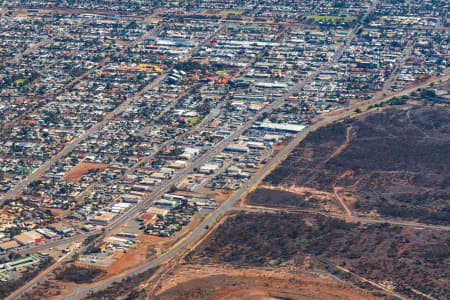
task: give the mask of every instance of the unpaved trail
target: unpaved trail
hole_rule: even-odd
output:
[[[352,128],[351,126],[347,128],[346,133],[346,139],[344,143],[340,146],[325,160],[323,164],[325,164],[333,158],[340,154],[343,150],[347,148],[350,142],[350,132]]]
[[[349,207],[348,207],[343,198],[339,195],[338,190],[336,186],[338,181],[342,179],[347,176],[352,174],[352,171],[349,170],[340,175],[336,181],[333,186],[334,195],[344,209],[347,215],[349,216],[353,216],[353,213]]]

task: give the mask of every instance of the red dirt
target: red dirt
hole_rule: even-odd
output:
[[[67,210],[61,209],[50,209],[50,210],[52,214],[53,215],[59,217],[63,215],[67,212]]]
[[[346,138],[345,142],[332,153],[324,162],[325,165],[329,160],[330,160],[341,153],[349,144],[350,140],[350,135],[351,127],[348,127],[347,130],[346,134]]]
[[[149,247],[165,248],[167,243],[171,241],[166,238],[157,237],[149,236],[142,234],[137,238],[140,240],[140,244],[135,247],[131,249],[126,253],[119,251],[115,254],[114,258],[117,259],[110,267],[104,268],[99,268],[108,272],[104,277],[105,278],[118,274],[126,270],[129,270],[137,267],[144,263],[149,261],[155,257],[151,258],[152,254]]]
[[[352,171],[346,171],[340,176],[338,178],[335,183],[333,187],[334,193],[335,198],[337,199],[345,211],[348,216],[353,216],[353,212],[351,210],[347,205],[344,200],[339,194],[339,191],[336,185],[338,181],[347,176],[351,176],[352,175]]]
[[[89,170],[99,169],[104,170],[107,166],[107,164],[94,163],[90,163],[80,162],[73,168],[67,173],[65,175],[62,179],[62,180],[71,181],[77,181],[83,177],[83,176],[89,172]]]
[[[73,290],[69,287],[63,284],[52,282],[46,282],[39,285],[34,288],[30,292],[25,295],[24,299],[33,300],[44,299],[61,299],[73,293]]]
[[[163,299],[169,298],[178,299],[195,294],[202,295],[201,299],[273,299],[279,297],[284,297],[294,299],[379,299],[364,291],[341,282],[336,281],[326,276],[313,276],[286,268],[267,269],[259,268],[235,268],[223,265],[181,265],[169,273],[160,282],[155,294]]]

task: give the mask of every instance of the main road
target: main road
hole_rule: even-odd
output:
[[[38,179],[54,165],[58,161],[74,150],[80,143],[104,127],[110,120],[124,111],[143,94],[149,90],[158,86],[168,75],[169,71],[166,71],[158,76],[150,83],[138,92],[122,103],[111,112],[106,115],[101,121],[79,135],[70,142],[59,152],[48,160],[35,171],[0,198],[0,207],[7,200],[18,196],[27,188],[29,184]],[[223,28],[223,26],[221,26],[207,38],[191,50],[181,58],[181,62],[187,60],[197,51],[200,46],[205,44],[217,35]],[[156,28],[148,33],[144,34],[144,36],[138,39],[139,41],[145,39],[150,33],[156,33]],[[132,45],[139,43],[136,40]],[[86,72],[84,76],[89,75]]]
[[[310,132],[318,128],[351,114],[354,109],[358,108],[363,109],[371,105],[388,100],[394,96],[400,96],[408,94],[431,83],[429,82],[406,90],[389,97],[374,99],[363,104],[355,104],[336,114],[331,115],[314,124],[300,133],[281,151],[254,177],[242,188],[220,206],[185,239],[156,260],[139,268],[129,273],[102,283],[91,288],[79,289],[74,292],[68,299],[73,299],[78,298],[92,291],[96,291],[104,288],[111,284],[144,271],[157,265],[171,258],[190,243],[194,241],[204,233],[204,229],[208,228],[220,214],[227,210],[231,209],[235,200],[239,199],[252,186],[256,184],[286,155]],[[177,183],[196,168],[198,168],[223,150],[227,145],[249,128],[253,122],[264,113],[284,103],[282,99],[272,103],[259,113],[254,116],[247,124],[242,126],[230,136],[202,155],[189,166],[158,188],[149,196],[143,201],[128,211],[117,218],[111,225],[107,227],[107,231],[114,229],[121,225],[149,205],[162,194],[171,186]],[[342,54],[344,50],[350,43],[354,32],[352,32],[344,45],[336,54],[330,63],[336,62]],[[312,78],[314,74],[309,76],[302,82],[287,91],[287,95],[297,91],[299,86],[303,85]],[[55,242],[53,243],[60,243],[74,241],[89,236],[87,234]],[[11,299],[17,299],[29,289],[25,289],[16,295]],[[434,80],[448,80],[448,75]],[[50,247],[46,245],[42,247]]]
[[[90,128],[68,143],[65,147],[17,185],[0,198],[0,207],[7,200],[18,196],[27,188],[29,184],[38,179],[54,165],[58,161],[70,153],[83,141],[104,127],[111,119],[124,111],[132,103],[148,90],[157,86],[166,78],[169,72],[167,71],[162,74],[136,94],[128,99],[111,112],[101,121]],[[107,230],[113,229],[122,224],[150,202],[162,194],[169,187],[175,184],[192,170],[200,166],[204,163],[223,150],[225,146],[239,136],[250,127],[252,123],[264,113],[277,108],[283,105],[284,100],[282,99],[272,103],[266,107],[257,114],[250,121],[221,142],[200,159],[195,162],[192,166],[179,173],[173,178],[150,195],[150,197],[119,217]],[[343,45],[339,47],[332,59],[320,67],[317,71],[310,74],[302,81],[288,89],[285,94],[286,98],[297,92],[314,78],[313,77],[337,62],[350,44],[360,26],[356,25],[352,31],[347,36]],[[181,61],[187,60],[203,45],[214,38],[217,34],[221,32],[226,25],[221,25],[215,32],[182,57]],[[363,21],[376,5],[378,0],[374,0],[362,19]],[[142,36],[138,41],[143,39]],[[144,36],[148,36],[147,32]]]
[[[233,203],[240,198],[253,186],[266,176],[286,155],[292,151],[297,144],[311,132],[319,128],[327,125],[333,122],[346,117],[353,113],[354,109],[365,109],[372,105],[390,100],[393,97],[399,97],[409,94],[414,91],[425,87],[432,83],[441,80],[448,80],[450,75],[445,76],[423,84],[405,90],[390,96],[379,99],[375,99],[362,104],[354,104],[344,111],[334,115],[329,116],[307,128],[295,136],[295,138],[282,150],[256,175],[243,187],[229,198],[210,215],[187,237],[166,253],[157,259],[131,272],[94,286],[86,288],[82,288],[75,290],[73,294],[64,299],[78,299],[88,294],[105,288],[112,284],[134,275],[138,274],[156,266],[174,257],[180,251],[203,235],[210,226],[225,211],[233,209]],[[411,226],[411,223],[396,222],[397,225],[404,226]],[[360,220],[364,222],[369,220]],[[218,149],[222,149],[221,145]],[[425,228],[427,225],[421,226]],[[378,221],[381,223],[384,221]]]

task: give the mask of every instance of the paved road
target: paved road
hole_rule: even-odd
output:
[[[241,197],[246,192],[248,188],[255,184],[276,164],[297,145],[297,143],[311,131],[350,114],[355,108],[364,108],[382,101],[386,101],[394,96],[392,96],[381,99],[370,101],[362,105],[354,105],[339,113],[329,116],[308,128],[299,134],[281,151],[276,156],[259,174],[254,177],[241,189],[231,197],[211,215],[197,228],[193,232],[190,236],[168,252],[156,260],[130,273],[98,285],[89,289],[82,289],[78,290],[71,296],[67,299],[74,299],[82,296],[90,292],[102,289],[113,283],[134,275],[153,267],[177,254],[177,252],[196,239],[223,212],[232,208],[233,202]],[[134,216],[162,194],[171,186],[177,183],[187,175],[195,168],[200,166],[219,153],[235,138],[239,137],[243,132],[249,128],[253,122],[263,113],[272,109],[278,105],[284,104],[283,100],[273,103],[250,120],[252,121],[241,127],[230,136],[222,141],[213,148],[196,160],[193,164],[177,174],[165,184],[156,189],[152,194],[143,201],[116,219],[113,224],[107,227],[107,230],[111,230],[120,226],[125,222]],[[400,96],[408,94],[412,91],[426,86],[427,84],[426,84],[395,94],[395,96]],[[345,47],[342,47],[337,53],[330,63],[336,62],[342,54]],[[63,241],[77,240],[83,236],[78,236]],[[288,94],[296,90],[299,86],[295,86],[294,88],[288,91]],[[299,84],[304,84],[313,77],[309,76],[305,81]],[[344,44],[349,45],[350,39]]]
[[[54,164],[73,150],[84,140],[102,128],[114,117],[122,112],[134,101],[141,95],[150,89],[156,87],[160,82],[166,78],[169,72],[165,72],[159,76],[151,83],[132,97],[128,99],[109,114],[101,121],[86,131],[66,145],[63,149],[49,160],[45,162],[42,166],[26,178],[14,188],[7,192],[0,200],[0,206],[7,200],[18,196],[31,183],[36,180],[51,168]],[[142,209],[143,206],[162,194],[165,190],[180,180],[180,176],[185,176],[194,168],[199,167],[217,154],[221,152],[226,145],[231,142],[249,128],[254,121],[266,112],[268,112],[283,105],[285,100],[279,100],[273,102],[262,110],[249,122],[220,143],[216,147],[219,151],[210,150],[207,156],[203,156],[191,168],[187,168],[151,195],[149,199],[120,216],[110,229],[116,228],[125,222],[125,218],[129,218],[135,214],[137,210]],[[316,71],[306,77],[304,80],[293,86],[284,94],[286,98],[297,92],[308,83],[319,73],[323,70],[336,63],[340,58],[345,50],[351,43],[359,26],[356,26],[347,37],[343,46],[340,47],[332,59]],[[183,57],[182,60],[186,60],[195,53],[198,49],[223,30],[224,25],[221,25],[210,37],[198,45]],[[375,0],[372,5],[366,13],[362,20],[366,17],[376,4]]]
[[[408,94],[418,89],[423,88],[430,84],[431,82],[420,85],[381,99],[370,101],[362,105],[355,105],[338,114],[328,117],[309,127],[300,133],[281,151],[277,154],[271,162],[264,167],[262,171],[251,179],[248,183],[225,202],[199,226],[193,231],[191,235],[165,254],[156,260],[136,270],[112,280],[107,281],[99,285],[94,287],[76,290],[73,294],[65,299],[77,299],[91,292],[100,290],[127,277],[135,275],[156,266],[165,261],[175,256],[179,251],[199,237],[216,219],[220,215],[224,212],[233,208],[233,203],[243,195],[249,188],[257,183],[286,155],[310,132],[318,128],[345,117],[352,113],[354,109],[358,108],[363,109],[367,107],[390,99],[395,96],[398,97]],[[124,214],[120,220],[112,225],[109,229],[113,229],[122,224],[126,221],[139,210],[142,206],[136,206],[136,210],[131,210]],[[173,178],[176,181],[188,174],[190,170],[208,158],[204,157],[196,163],[177,176]],[[227,140],[223,140],[220,144],[219,148],[211,150],[209,154],[220,153],[222,147],[226,146]],[[164,185],[154,194],[158,194],[148,199],[148,201],[155,199],[165,191]],[[57,242],[58,243],[79,240],[80,236]],[[401,222],[392,222],[398,225],[407,226],[411,226],[411,223]],[[431,81],[436,82],[440,80],[448,80],[450,75]],[[426,225],[421,227],[433,229],[434,225]],[[23,293],[19,293],[14,299],[19,299]],[[371,221],[372,219],[361,218],[361,221]],[[241,133],[242,129],[234,133],[237,135]],[[378,223],[384,223],[381,219]],[[28,289],[23,291],[25,293]]]
[[[159,85],[168,75],[169,71],[166,71],[157,77],[150,83],[141,90],[129,98],[108,114],[106,115],[104,119],[90,128],[67,144],[64,148],[35,171],[12,189],[5,194],[3,196],[0,200],[0,207],[6,200],[17,197],[25,189],[29,186],[28,185],[39,178],[52,167],[55,163],[75,149],[80,143],[104,127],[110,120],[124,111],[128,108],[130,104],[137,100],[140,96],[149,90]],[[187,53],[182,59],[182,61],[190,58],[197,50],[199,46],[197,46]],[[208,41],[221,31],[223,27],[221,27],[216,31],[210,37],[201,43],[202,45]],[[156,28],[138,39],[133,44],[149,36],[150,33],[156,33]],[[86,76],[90,73],[86,73],[81,76]],[[124,49],[121,51],[125,51],[125,47]]]
[[[428,82],[416,87],[408,89],[404,91],[391,96],[376,100],[370,101],[362,105],[354,105],[345,111],[335,115],[330,116],[311,126],[295,136],[295,137],[285,148],[276,155],[272,161],[268,164],[242,188],[233,195],[219,207],[204,221],[195,229],[189,237],[185,239],[175,247],[156,260],[148,264],[144,265],[138,269],[127,274],[92,287],[83,289],[76,290],[73,294],[65,299],[77,299],[89,293],[103,289],[112,284],[134,275],[138,274],[158,265],[163,262],[175,256],[178,252],[201,236],[204,231],[210,227],[220,214],[228,210],[233,209],[233,203],[240,198],[251,187],[256,184],[286,155],[293,150],[296,145],[308,134],[318,128],[326,125],[332,122],[343,118],[349,115],[357,108],[363,109],[367,107],[390,99],[395,96],[397,97],[408,94],[415,90],[425,87],[432,82]],[[393,221],[391,224],[406,226],[412,226],[411,223]],[[368,222],[374,219],[353,217],[345,217]],[[421,227],[433,229],[436,229],[436,226],[423,224]],[[441,79],[449,80],[449,74]],[[381,220],[373,222],[383,223],[386,221]],[[447,226],[439,229],[448,230]]]
[[[23,57],[23,56],[28,54],[38,48],[46,45],[53,42],[54,38],[44,38],[44,39],[34,44],[29,45],[29,47],[24,51],[19,53],[8,61],[9,63],[13,64],[19,62]]]
[[[337,115],[331,116],[317,123],[306,129],[292,141],[301,140],[306,134],[317,128],[325,125],[333,121],[351,114],[356,108],[364,109],[371,105],[390,100],[393,97],[400,97],[404,95],[407,95],[414,91],[425,87],[440,80],[445,81],[450,79],[450,74],[449,74],[429,82],[424,83],[415,87],[413,87],[387,97],[372,100],[359,105],[353,105]],[[37,251],[41,251],[53,247],[67,243],[84,239],[94,233],[85,233],[87,234],[77,235],[77,236],[55,241],[35,247],[19,251],[18,252],[22,254],[32,253]],[[118,224],[113,224],[107,229],[111,230],[123,224],[128,219],[134,215],[140,210],[144,209],[146,203],[149,206],[150,202],[157,197],[150,196],[145,203],[141,203],[137,208],[128,211],[117,220]],[[197,166],[201,165],[205,159],[204,159],[187,169],[179,176],[172,178],[167,185],[161,186],[157,191],[159,196],[173,184],[177,182],[181,178],[180,177],[188,174],[190,170]],[[281,153],[285,154],[291,150],[293,146],[288,145]],[[278,154],[273,160],[274,161],[281,158]],[[221,147],[228,139],[219,144]],[[264,168],[263,172],[269,170]],[[269,166],[272,167],[273,163]]]
[[[399,57],[397,62],[391,74],[386,81],[383,87],[382,92],[385,93],[389,91],[391,87],[392,84],[397,77],[398,73],[397,73],[399,69],[403,66],[405,62],[410,56],[412,52],[415,42],[414,40],[409,40],[400,57]]]
[[[47,274],[54,270],[58,267],[68,258],[72,257],[75,253],[73,250],[64,255],[48,268],[47,267],[46,272],[43,272],[38,275],[30,281],[20,288],[8,296],[5,300],[8,300],[15,299],[25,291],[35,284],[35,283],[44,281],[48,278],[46,278]],[[79,243],[77,247],[81,244]]]
[[[108,225],[105,229],[108,232],[117,228],[146,208],[155,200],[168,190],[171,186],[175,185],[192,172],[194,168],[198,168],[224,150],[226,146],[252,126],[253,122],[265,113],[270,111],[284,104],[284,98],[272,103],[259,112],[248,122],[239,128],[232,134],[217,144],[211,149],[194,161],[193,164],[183,170],[155,190],[141,202],[123,214],[117,217],[112,224]],[[111,118],[119,114],[123,111],[136,99],[147,90],[156,86],[167,76],[168,72],[166,72],[134,96],[123,103],[100,122],[95,125],[70,143],[61,151],[30,176],[25,179],[21,184],[14,189],[10,191],[0,200],[0,204],[7,199],[17,196],[20,193],[33,181],[37,179],[43,174],[60,159],[69,153],[82,141],[97,131],[109,122]],[[354,37],[355,29],[348,36],[344,45],[337,51],[332,60],[325,64],[325,68],[337,62]],[[286,93],[286,97],[290,96],[312,80],[315,75],[322,71],[322,67],[308,76],[302,81],[290,88]],[[226,203],[230,203],[218,209],[212,216],[217,216],[226,209],[230,209],[235,197],[240,197],[240,195],[231,197]],[[221,25],[218,30],[202,43],[204,44],[218,34],[225,27]],[[184,60],[197,51],[201,45],[197,45],[189,54],[182,58]],[[198,227],[192,236],[197,236],[201,231],[203,227]],[[18,293],[17,298],[30,289],[32,285]],[[78,236],[69,239],[78,240],[85,235]],[[33,249],[26,249],[27,253]],[[59,240],[58,244],[63,242]],[[51,243],[46,246],[50,247]]]
[[[69,82],[55,92],[48,92],[38,98],[42,99],[37,102],[28,109],[12,120],[6,124],[4,124],[5,128],[13,126],[19,121],[30,114],[35,110],[40,108],[43,100],[55,97],[62,94],[66,91],[69,90],[76,84],[91,74],[96,70],[101,70],[105,68],[105,63],[109,62],[110,57],[105,57],[92,69],[86,71],[80,75],[74,78]],[[53,42],[57,38],[63,37],[65,33],[60,33],[52,38],[48,38],[33,46],[27,49],[22,53],[17,54],[13,59],[14,62],[16,62],[31,51],[48,44]],[[119,55],[123,54],[126,50],[136,45],[143,40],[149,37],[159,33],[159,27],[163,24],[160,24],[152,29],[141,36],[132,42],[126,47],[123,47],[119,53]],[[52,66],[58,62],[55,61],[38,72],[42,74]],[[157,15],[159,11],[157,8],[149,18]],[[88,18],[79,22],[81,24],[82,24],[91,20]],[[148,23],[145,18],[144,23]]]
[[[291,151],[300,140],[313,130],[349,114],[356,108],[363,108],[378,102],[385,101],[392,97],[373,101],[364,105],[356,105],[347,109],[343,112],[327,118],[313,125],[295,137],[291,143],[285,148],[256,176],[243,188],[236,193],[231,197],[194,231],[191,236],[176,247],[157,260],[148,265],[144,266],[138,270],[114,280],[95,287],[96,290],[100,289],[127,276],[131,276],[156,265],[165,260],[170,258],[194,239],[215,220],[215,218],[226,210],[231,209],[234,201],[242,196],[247,190],[251,186],[257,183],[265,174],[269,170],[285,155]],[[225,146],[234,139],[238,137],[251,126],[252,122],[247,123],[247,125],[242,127],[198,159],[189,167],[179,173],[168,182],[160,187],[146,199],[142,202],[116,219],[113,224],[107,227],[107,232],[120,226],[138,213],[165,192],[171,186],[179,182],[195,168],[199,167],[213,157],[222,151]],[[30,252],[47,248],[53,246],[83,239],[91,234],[85,234],[55,242],[23,251],[24,252]],[[330,63],[336,62],[342,54],[346,46],[350,45],[353,34],[353,32],[348,36],[352,37],[346,41],[345,46],[338,51]],[[254,117],[252,121],[256,120],[262,113],[282,104],[283,100],[273,103]],[[416,87],[397,94],[396,96],[407,94],[420,87]],[[287,92],[289,94],[298,89],[297,85]],[[313,74],[303,82],[298,85],[303,85],[312,78]],[[80,293],[87,292],[86,291],[77,291],[74,295],[75,298]]]

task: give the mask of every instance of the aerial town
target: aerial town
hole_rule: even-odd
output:
[[[238,209],[239,203],[311,132],[334,121],[377,107],[403,105],[419,92],[432,92],[447,100],[450,59],[449,3],[443,0],[293,1],[272,0],[228,1],[217,0],[169,1],[132,0],[128,1],[90,0],[71,1],[2,0],[0,6],[0,297],[6,299],[39,299],[39,288],[49,284],[47,299],[82,299],[124,279],[178,259],[208,236],[210,230],[218,224],[221,215]],[[68,280],[76,268],[92,282]],[[326,213],[340,214],[340,208],[329,205]]]

